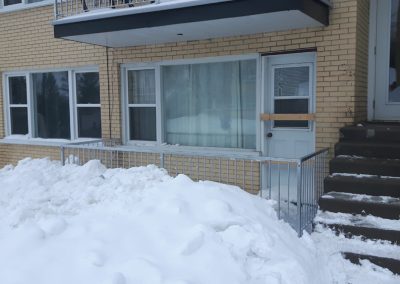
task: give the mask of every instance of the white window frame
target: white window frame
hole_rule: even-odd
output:
[[[275,71],[276,69],[296,67],[309,67],[309,96],[287,96],[273,97],[271,105],[271,113],[275,113],[275,101],[279,100],[308,99],[308,113],[312,113],[314,108],[313,105],[313,96],[312,94],[314,89],[312,77],[313,71],[313,63],[294,63],[292,64],[280,64],[272,66],[271,80],[274,81],[275,77]],[[276,127],[272,121],[272,129],[277,130],[290,131],[294,129],[299,130],[312,131],[312,121],[309,121],[307,127]],[[271,89],[271,94],[273,94],[275,90]],[[269,87],[273,88],[273,84]]]
[[[154,65],[137,65],[139,66],[129,67],[123,68],[122,72],[123,76],[123,85],[121,89],[123,94],[126,94],[122,98],[122,118],[123,140],[126,144],[141,146],[156,146],[160,144],[159,142],[161,139],[161,132],[159,131],[161,123],[161,112],[160,108],[161,104],[159,86],[160,88],[159,79],[159,67]],[[140,71],[142,70],[154,70],[155,74],[155,104],[130,104],[128,96],[128,71]],[[156,141],[134,140],[130,140],[129,115],[129,107],[137,108],[142,107],[155,107],[156,111]]]
[[[258,115],[263,111],[261,104],[261,78],[262,74],[261,65],[261,54],[256,54],[251,54],[228,56],[209,57],[201,58],[187,59],[169,60],[157,62],[145,63],[130,63],[121,65],[121,99],[122,121],[122,140],[124,144],[133,147],[137,146],[141,147],[144,146],[155,147],[165,149],[171,149],[191,152],[193,151],[226,153],[239,152],[258,155],[260,153],[261,145],[260,141],[262,125]],[[256,60],[256,104],[255,115],[256,145],[256,149],[229,148],[192,146],[178,145],[180,146],[166,144],[164,136],[164,125],[162,121],[162,110],[163,112],[161,93],[161,68],[164,66],[206,63],[233,62],[241,60]],[[143,70],[145,69],[154,69],[156,76],[155,80],[156,100],[156,121],[157,141],[145,141],[129,140],[129,122],[128,91],[127,72],[131,70]]]
[[[98,71],[85,69],[84,71],[76,70],[72,71],[73,83],[73,94],[74,92],[73,99],[74,112],[73,115],[73,123],[75,128],[74,132],[76,135],[76,139],[84,139],[88,137],[79,137],[78,116],[78,108],[91,108],[98,107],[100,110],[100,114],[101,112],[101,101],[97,104],[91,104],[93,103],[87,104],[79,104],[78,101],[76,89],[77,88],[76,77],[77,74],[88,73],[99,73]],[[100,93],[99,95],[99,100],[100,98]],[[100,81],[100,76],[99,79]]]
[[[65,68],[53,69],[33,70],[13,72],[5,72],[3,75],[3,91],[5,130],[6,139],[9,138],[20,140],[15,142],[29,142],[29,140],[35,140],[60,143],[60,141],[71,142],[78,140],[88,140],[99,139],[97,138],[82,138],[78,137],[77,112],[77,106],[99,106],[101,109],[101,104],[76,104],[76,78],[75,74],[80,73],[99,72],[99,67],[80,67],[78,68]],[[70,137],[70,139],[44,138],[37,137],[35,131],[35,126],[33,106],[32,74],[39,73],[51,73],[53,72],[68,72],[69,100]],[[21,77],[23,76],[27,77],[26,78],[28,117],[28,132],[27,136],[11,135],[11,129],[10,104],[9,99],[9,83],[8,78],[13,77]]]
[[[54,1],[48,0],[43,0],[39,2],[32,3],[28,3],[28,1],[26,0],[22,0],[21,3],[5,6],[4,5],[4,0],[0,0],[0,13],[5,12],[9,12],[18,10],[29,9],[31,8],[44,6],[51,5],[55,2]]]

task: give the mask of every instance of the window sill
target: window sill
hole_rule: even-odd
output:
[[[19,4],[2,7],[0,7],[0,14],[3,13],[9,13],[23,10],[40,7],[51,5],[55,2],[47,0],[46,0],[45,1],[27,4]]]
[[[138,143],[138,144],[130,142],[130,143],[118,147],[127,150],[142,152],[148,152],[170,154],[176,154],[196,156],[214,156],[231,158],[235,157],[252,158],[260,157],[261,155],[260,151],[255,150],[243,149],[237,149],[206,147],[199,147],[176,145],[160,144],[146,144]]]
[[[9,136],[2,138],[4,139],[0,139],[0,144],[4,144],[25,145],[46,146],[53,147],[59,147],[63,145],[71,143],[84,142],[88,142],[93,141],[99,139],[90,139],[92,138],[82,139],[71,140],[61,139],[53,139],[33,138],[29,138],[23,135],[11,135],[13,136]]]

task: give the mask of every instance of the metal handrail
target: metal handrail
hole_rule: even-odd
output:
[[[55,0],[54,7],[55,18],[56,20],[71,16],[73,16],[92,11],[100,9],[104,9],[108,8],[111,9],[140,6],[155,4],[159,4],[161,0]]]
[[[157,164],[162,168],[166,168],[171,175],[185,174],[196,180],[206,179],[224,183],[233,184],[252,192],[257,192],[264,198],[263,192],[267,192],[267,198],[276,200],[276,208],[278,217],[283,219],[291,224],[301,237],[303,230],[310,230],[312,222],[318,210],[318,201],[323,191],[323,181],[328,172],[327,161],[329,148],[326,148],[297,159],[270,157],[265,157],[258,153],[252,155],[244,153],[220,153],[177,149],[172,146],[145,147],[141,146],[124,146],[117,140],[99,139],[101,140],[82,141],[61,145],[61,161],[63,165],[67,162],[81,165],[92,159],[98,159],[108,167],[124,167],[141,166],[151,164]]]

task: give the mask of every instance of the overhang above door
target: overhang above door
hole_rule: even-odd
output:
[[[58,19],[54,21],[54,33],[56,38],[60,38],[112,47],[126,47],[133,46],[215,38],[303,28],[326,26],[329,22],[329,7],[326,1],[316,0],[281,0],[277,1],[257,0],[199,0],[195,1],[174,1],[158,4],[150,4],[145,6],[116,9],[104,9],[78,13],[72,16],[62,17],[58,14]],[[69,2],[77,0],[61,0]]]

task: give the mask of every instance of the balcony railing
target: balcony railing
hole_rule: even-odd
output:
[[[61,150],[61,164],[76,164],[81,165],[93,159],[100,160],[107,168],[127,168],[154,164],[167,170],[172,177],[183,173],[194,180],[209,180],[238,186],[247,191],[276,201],[275,207],[279,217],[290,223],[301,237],[303,230],[310,230],[314,218],[318,209],[318,200],[323,192],[323,181],[328,173],[328,149],[324,149],[299,159],[274,158],[261,156],[257,157],[240,154],[205,153],[185,152],[176,149],[156,148],[146,149],[142,147],[135,148],[122,146],[117,141],[105,140],[96,140],[96,141],[62,145]]]
[[[85,13],[91,14],[89,13],[91,12],[100,10],[117,9],[129,7],[136,7],[146,5],[155,4],[159,4],[161,0],[55,0],[55,18],[56,20]]]

